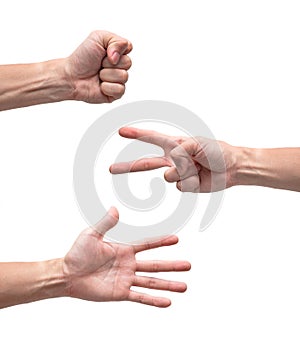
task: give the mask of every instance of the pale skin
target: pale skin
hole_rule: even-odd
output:
[[[213,192],[239,185],[254,185],[296,191],[300,191],[300,148],[284,148],[262,149],[232,146],[224,142],[198,137],[193,138],[169,136],[158,132],[129,127],[124,127],[119,130],[120,135],[125,138],[136,139],[159,146],[163,149],[164,155],[160,157],[144,158],[134,161],[113,164],[110,168],[111,173],[116,174],[151,170],[163,167],[168,167],[164,174],[165,180],[169,182],[175,182],[179,190],[186,192]]]
[[[125,84],[128,79],[128,70],[131,65],[131,60],[127,55],[132,49],[132,44],[126,39],[106,31],[94,31],[87,38],[69,57],[37,63],[28,64],[6,65],[0,66],[0,111],[16,108],[40,104],[57,102],[67,100],[75,100],[98,104],[103,103],[110,103],[122,97],[125,91]]]
[[[0,308],[51,298],[64,297],[73,297],[95,302],[114,301],[130,301],[158,307],[168,307],[171,303],[170,299],[151,295],[131,289],[132,286],[150,289],[156,289],[174,292],[186,292],[186,284],[182,282],[172,281],[136,274],[140,272],[147,273],[188,271],[191,267],[188,261],[174,261],[136,260],[136,254],[143,251],[177,244],[178,240],[177,236],[170,236],[135,245],[127,245],[103,241],[105,233],[118,223],[118,211],[112,207],[107,214],[94,226],[83,231],[79,236],[65,257],[42,262],[18,263],[19,262],[0,263]]]
[[[113,207],[104,218],[94,226],[83,231],[65,257],[41,262],[22,262],[0,263],[0,308],[51,298],[67,296],[92,301],[130,301],[160,307],[168,307],[171,303],[168,298],[158,297],[132,290],[132,286],[176,292],[183,292],[187,289],[185,283],[138,275],[137,272],[149,273],[186,271],[190,269],[189,261],[136,261],[136,254],[146,250],[177,244],[178,240],[176,236],[165,237],[138,245],[128,245],[105,242],[103,239],[106,232],[118,223],[118,211]],[[40,63],[0,66],[0,111],[21,107],[67,100],[75,100],[98,104],[111,102],[120,98],[124,93],[131,61],[127,55],[133,48],[128,40],[106,31],[94,31],[69,57]]]

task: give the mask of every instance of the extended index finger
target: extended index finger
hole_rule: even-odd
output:
[[[169,236],[161,238],[157,240],[150,241],[142,243],[138,245],[134,246],[134,252],[136,253],[161,247],[174,245],[178,243],[178,237],[175,235],[171,235],[173,236]]]
[[[175,140],[175,139],[170,136],[151,130],[148,130],[131,127],[124,127],[119,130],[120,137],[121,136],[127,138],[133,139],[137,139],[144,142],[156,145],[164,149],[169,148],[175,147],[177,144]]]

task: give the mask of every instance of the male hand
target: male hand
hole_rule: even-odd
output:
[[[119,301],[126,300],[159,307],[167,307],[171,303],[169,299],[137,292],[130,289],[133,286],[178,292],[184,292],[186,289],[186,284],[182,282],[176,282],[145,276],[136,275],[136,272],[165,272],[186,271],[190,269],[190,263],[185,261],[137,261],[135,254],[142,251],[176,244],[179,239],[175,236],[170,236],[159,240],[138,245],[126,245],[106,242],[103,240],[105,233],[118,223],[118,213],[115,208],[111,208],[104,218],[98,222],[95,226],[84,230],[77,239],[69,252],[63,260],[63,269],[67,282],[68,294],[72,297],[93,301]]]
[[[131,65],[131,60],[127,55],[132,49],[132,45],[128,40],[106,31],[94,31],[88,37],[75,51],[71,56],[67,58],[65,68],[67,76],[66,77],[71,84],[74,91],[74,99],[84,101],[90,103],[109,103],[117,99],[121,98],[125,91],[125,84],[128,79],[128,75],[127,71]]]
[[[151,170],[163,167],[169,167],[165,172],[164,177],[167,182],[176,182],[179,190],[185,192],[210,192],[219,191],[234,185],[236,166],[235,148],[224,142],[209,139],[201,137],[190,138],[186,137],[168,136],[154,131],[144,130],[136,128],[124,127],[119,130],[119,134],[123,137],[127,138],[136,139],[159,146],[164,150],[164,156],[159,157],[145,158],[134,161],[113,164],[110,168],[111,174],[118,174],[131,172]]]

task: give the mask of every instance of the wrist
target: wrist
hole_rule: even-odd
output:
[[[76,97],[74,96],[75,90],[70,79],[66,70],[66,59],[57,59],[43,62],[40,65],[41,71],[41,75],[45,75],[43,88],[46,90],[49,98],[48,98],[47,102],[58,102],[66,100],[72,100]]]
[[[260,165],[261,161],[261,149],[248,148],[244,147],[236,147],[236,159],[234,177],[234,185],[259,185],[260,180],[263,176],[262,174],[262,170]]]
[[[63,259],[55,259],[52,260],[41,262],[41,267],[43,270],[43,276],[41,285],[43,296],[42,294],[42,298],[50,298],[63,297],[68,296],[68,290],[66,277],[63,271]]]

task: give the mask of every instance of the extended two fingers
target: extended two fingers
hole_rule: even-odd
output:
[[[162,134],[158,132],[151,130],[146,130],[137,128],[129,127],[124,127],[119,130],[119,134],[123,137],[127,138],[140,140],[140,141],[158,146],[164,150],[165,156],[156,157],[148,158],[142,158],[138,160],[134,161],[117,163],[113,164],[110,168],[110,172],[114,174],[118,174],[131,172],[144,171],[151,170],[163,167],[171,167],[172,164],[168,156],[168,152],[178,144],[177,140],[170,136]]]

